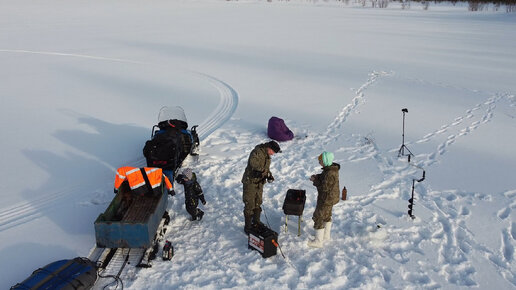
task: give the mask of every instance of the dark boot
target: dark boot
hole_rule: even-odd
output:
[[[198,210],[197,218],[199,221],[202,220],[204,213],[202,210]]]
[[[251,230],[252,224],[252,216],[245,216],[245,221],[244,232],[247,234],[249,234]]]
[[[254,211],[253,220],[253,226],[259,228],[263,228],[265,225],[260,221],[261,209],[260,210],[256,210]]]

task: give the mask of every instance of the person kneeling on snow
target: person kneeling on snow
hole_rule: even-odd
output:
[[[191,221],[201,220],[204,214],[204,212],[198,208],[199,198],[204,206],[206,201],[201,187],[197,181],[196,175],[191,168],[185,168],[182,173],[176,177],[176,181],[184,186],[185,200],[185,206],[187,211],[191,216]]]
[[[337,204],[339,200],[339,173],[340,165],[336,163],[333,163],[334,157],[333,153],[324,151],[318,158],[320,166],[323,166],[322,173],[310,176],[310,179],[316,187],[318,192],[316,207],[312,219],[314,220],[315,238],[314,240],[309,240],[307,244],[311,247],[321,248],[323,245],[323,241],[329,240],[331,237],[330,233],[332,224],[332,209],[333,205]]]

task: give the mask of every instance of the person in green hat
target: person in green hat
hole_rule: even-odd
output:
[[[310,179],[316,187],[318,192],[316,207],[312,219],[314,220],[315,238],[314,240],[309,240],[307,244],[311,247],[321,248],[323,246],[323,242],[331,238],[332,216],[332,207],[339,202],[339,173],[340,165],[333,162],[334,158],[333,153],[324,151],[324,152],[318,156],[319,163],[322,167],[322,173],[310,176]]]
[[[264,226],[260,221],[263,187],[266,182],[273,182],[274,178],[270,171],[271,156],[281,151],[279,144],[273,140],[269,142],[257,145],[252,151],[249,156],[246,168],[241,181],[243,184],[243,191],[244,213],[245,223],[244,230],[247,235],[253,226]]]

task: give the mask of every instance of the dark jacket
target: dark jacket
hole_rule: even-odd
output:
[[[339,201],[339,173],[340,165],[336,163],[331,164],[333,165],[323,167],[323,172],[319,174],[315,175],[315,179],[312,184],[318,189],[317,205],[336,205]]]
[[[267,176],[272,176],[270,172],[270,166],[271,160],[270,156],[267,151],[268,147],[267,144],[258,144],[252,151],[249,156],[248,163],[242,178],[241,183],[265,183]]]
[[[197,181],[195,173],[192,173],[192,179],[187,181],[185,180],[186,176],[182,174],[181,174],[176,177],[176,181],[180,184],[184,184],[185,199],[185,203],[191,203],[197,205],[198,203],[199,198],[203,204],[205,201],[203,191],[200,185]]]

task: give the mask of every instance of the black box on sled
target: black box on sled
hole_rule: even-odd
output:
[[[301,216],[303,213],[304,208],[306,199],[306,192],[305,190],[295,189],[288,189],[283,205],[283,210],[286,215],[294,215]]]
[[[277,244],[278,238],[278,233],[265,226],[261,227],[260,226],[256,227],[252,227],[249,233],[248,238],[248,248],[256,250],[261,253],[263,258],[267,258],[271,256],[276,255],[277,251],[278,243]]]

